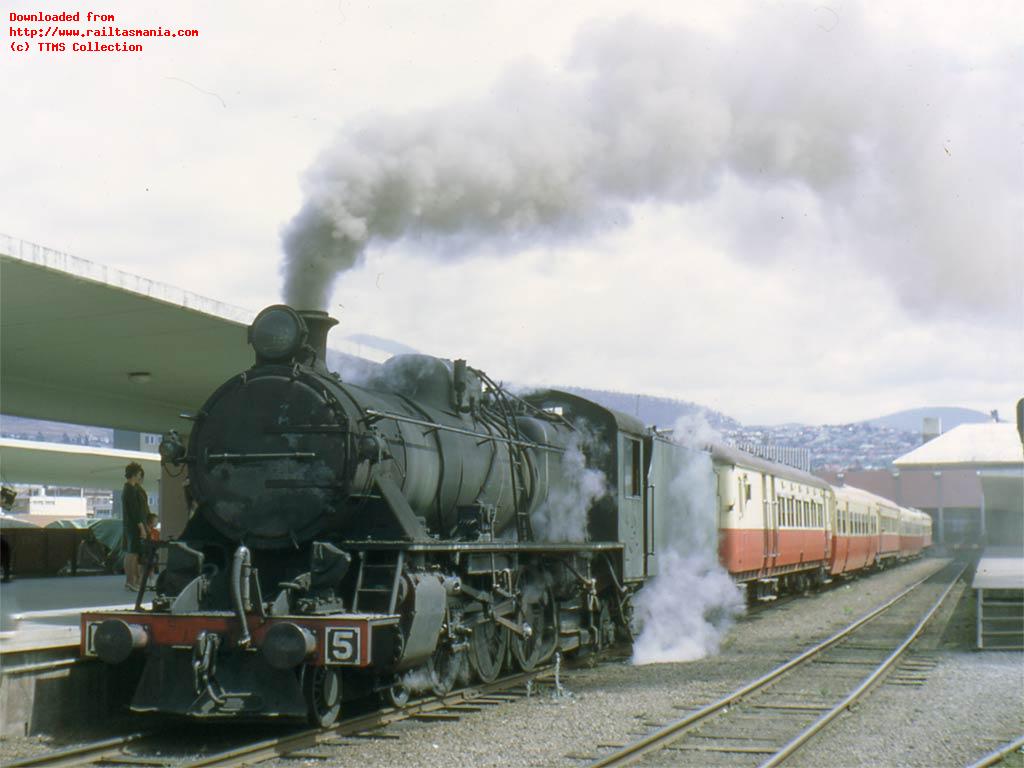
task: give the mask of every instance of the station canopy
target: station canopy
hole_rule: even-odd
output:
[[[252,354],[246,342],[246,327],[255,313],[12,238],[0,238],[0,412],[10,415],[147,432],[181,427],[180,412],[197,409],[218,383],[252,364]]]
[[[257,312],[232,305],[0,234],[0,414],[158,434],[173,428],[188,433],[190,424],[180,414],[197,411],[217,386],[252,365],[252,352],[246,341],[246,328]],[[29,455],[27,446],[0,446],[0,469],[6,482],[27,482],[10,470]],[[350,356],[354,344],[331,341],[332,351]]]
[[[124,469],[129,462],[138,462],[143,468],[148,478],[160,478],[160,462],[158,453],[147,452],[0,438],[0,453],[3,463],[3,474],[21,484],[59,485],[92,489],[106,489],[119,488],[124,482]]]

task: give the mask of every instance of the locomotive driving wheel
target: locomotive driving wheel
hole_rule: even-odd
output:
[[[432,692],[437,696],[444,696],[451,692],[462,673],[465,663],[465,653],[454,651],[449,642],[441,642],[427,663],[427,668],[429,672]]]
[[[528,572],[522,581],[519,619],[525,628],[528,624],[529,630],[522,635],[513,634],[511,641],[512,656],[521,670],[528,672],[549,659],[556,650],[558,642],[558,625],[557,604],[550,586],[545,583],[542,576],[535,572]]]
[[[326,667],[308,665],[303,668],[302,679],[302,687],[307,706],[307,719],[314,727],[328,727],[336,721],[340,712],[341,704],[341,679],[337,672]]]
[[[499,624],[493,618],[476,624],[470,637],[468,654],[470,666],[479,679],[485,683],[492,683],[498,678],[504,665],[509,645],[509,632],[507,628]]]

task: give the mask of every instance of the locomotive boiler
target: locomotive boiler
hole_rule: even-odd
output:
[[[219,387],[196,415],[187,446],[171,432],[160,446],[164,462],[188,471],[188,487],[195,511],[180,538],[167,544],[167,562],[158,579],[152,609],[82,616],[83,652],[113,664],[143,654],[146,662],[131,709],[201,716],[304,716],[322,726],[336,719],[343,699],[376,692],[400,706],[418,681],[440,693],[471,672],[484,681],[496,678],[508,658],[527,670],[561,650],[608,643],[628,617],[617,506],[607,499],[590,510],[589,530],[574,542],[539,541],[531,523],[555,495],[572,495],[578,461],[565,462],[566,452],[581,452],[580,426],[614,444],[621,421],[566,394],[558,406],[516,398],[467,363],[411,354],[393,358],[362,386],[342,381],[325,366],[327,332],[336,322],[325,314],[277,305],[261,311],[247,331],[256,363]],[[593,462],[614,479],[618,459],[615,451],[602,450]]]

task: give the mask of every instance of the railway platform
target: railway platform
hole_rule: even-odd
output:
[[[972,585],[977,594],[977,648],[987,650],[1024,650],[1024,551],[1019,547],[989,547],[984,550],[976,570]]]
[[[52,729],[64,722],[79,722],[90,717],[102,718],[126,695],[118,684],[102,673],[102,664],[79,659],[79,614],[86,609],[110,609],[131,607],[135,598],[123,588],[124,576],[92,576],[36,578],[19,579],[0,585],[0,735],[24,735]]]

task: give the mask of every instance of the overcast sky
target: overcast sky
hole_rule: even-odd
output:
[[[287,296],[325,305],[342,323],[334,334],[374,334],[438,355],[464,358],[500,379],[539,384],[570,384],[678,397],[712,406],[747,423],[853,421],[923,404],[1009,410],[1024,391],[1024,151],[1024,13],[1017,2],[932,3],[576,2],[149,2],[134,0],[96,5],[126,27],[198,28],[198,39],[146,39],[143,54],[11,52],[7,35],[0,56],[0,232],[250,309],[282,300],[286,244],[294,267]],[[33,3],[4,9],[17,12],[89,10],[89,5]]]

